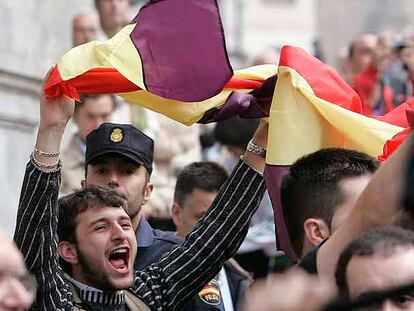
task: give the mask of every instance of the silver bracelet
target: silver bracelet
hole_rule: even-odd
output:
[[[247,151],[248,151],[257,155],[263,158],[267,157],[266,156],[266,149],[260,146],[255,144],[252,140],[250,140],[247,146]]]
[[[53,157],[58,157],[60,154],[60,152],[53,153],[45,152],[40,150],[36,147],[35,146],[34,152],[39,156],[50,158]]]
[[[46,164],[41,162],[36,159],[35,158],[34,153],[32,153],[31,158],[31,159],[35,165],[36,166],[41,169],[56,169],[58,167],[59,163],[59,161],[55,164]]]

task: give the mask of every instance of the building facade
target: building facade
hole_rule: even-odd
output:
[[[11,235],[14,229],[17,206],[25,165],[33,148],[34,141],[39,115],[39,97],[42,79],[52,64],[56,62],[71,46],[71,17],[79,12],[92,9],[92,2],[83,0],[58,1],[52,0],[2,0],[0,4],[0,57],[0,119],[0,194],[1,198],[0,213],[0,229]]]

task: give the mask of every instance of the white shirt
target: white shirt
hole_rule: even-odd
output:
[[[225,311],[234,311],[232,298],[225,269],[226,268],[222,267],[218,275],[218,281],[223,302],[224,308]]]

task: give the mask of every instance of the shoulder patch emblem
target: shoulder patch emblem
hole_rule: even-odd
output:
[[[123,139],[123,132],[121,128],[114,128],[111,133],[110,138],[111,141],[115,143],[118,143],[122,141]]]
[[[202,290],[198,294],[200,299],[205,303],[215,306],[219,305],[221,302],[221,295],[219,287],[218,281],[214,279],[204,286]]]

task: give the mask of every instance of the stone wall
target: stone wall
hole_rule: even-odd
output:
[[[71,20],[72,16],[82,11],[92,10],[92,0],[66,0],[62,1],[50,0],[1,0],[0,5],[0,64],[0,195],[1,199],[0,214],[0,228],[11,236],[13,231],[18,200],[25,164],[33,147],[35,134],[38,121],[38,99],[42,78],[50,66],[60,58],[71,46]]]

